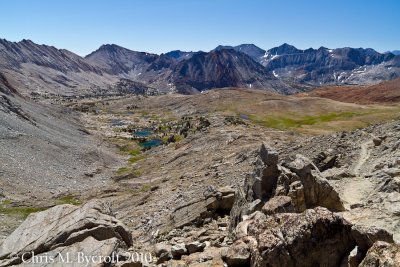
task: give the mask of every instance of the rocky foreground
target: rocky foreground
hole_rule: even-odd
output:
[[[39,213],[31,214],[3,243],[0,249],[0,266],[35,266],[40,258],[40,266],[69,266],[64,261],[69,253],[69,261],[86,266],[146,266],[158,264],[166,266],[400,266],[400,246],[394,242],[392,234],[385,230],[374,227],[366,227],[342,218],[346,208],[337,191],[320,172],[312,161],[298,154],[294,161],[279,163],[278,153],[262,145],[254,153],[253,170],[246,177],[243,185],[236,189],[228,186],[217,189],[209,186],[202,196],[176,208],[170,216],[169,229],[162,234],[153,233],[153,240],[141,248],[147,250],[149,258],[142,257],[141,261],[132,258],[138,247],[129,229],[112,215],[110,208],[98,201],[92,201],[80,207],[69,205],[60,205]],[[79,253],[85,254],[88,260],[83,263]],[[103,262],[97,258],[92,258],[97,255],[103,255]],[[53,259],[51,263],[45,259]]]

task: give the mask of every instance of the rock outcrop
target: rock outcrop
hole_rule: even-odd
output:
[[[359,267],[391,267],[400,266],[400,246],[397,244],[391,244],[382,241],[378,241],[369,249],[367,255],[360,264]]]
[[[204,219],[213,217],[216,213],[220,212],[225,213],[229,213],[234,203],[235,199],[235,190],[230,187],[223,187],[216,190],[213,188],[209,188],[204,192],[203,197],[176,208],[171,215],[171,223],[174,228],[179,228],[193,223],[199,225],[203,223]]]
[[[344,211],[343,204],[338,194],[325,178],[320,173],[310,160],[298,154],[293,162],[283,164],[284,166],[278,164],[278,153],[262,145],[258,151],[254,165],[254,172],[246,177],[244,191],[239,189],[237,195],[231,214],[231,226],[234,227],[241,221],[243,216],[251,213],[264,207],[264,211],[269,214],[279,211],[292,212],[290,211],[302,212],[308,208],[312,208],[320,206],[325,207],[332,211]]]
[[[244,191],[239,189],[231,215],[231,225],[234,242],[230,247],[225,260],[229,266],[352,266],[358,266],[365,256],[370,248],[379,241],[393,243],[393,236],[385,230],[374,227],[367,227],[359,225],[353,225],[336,212],[345,210],[338,194],[325,178],[320,174],[318,168],[308,159],[298,154],[293,162],[279,164],[276,152],[269,150],[263,145],[257,152],[254,172],[245,179]]]
[[[356,267],[370,252],[371,248],[376,246],[376,242],[393,243],[393,236],[384,230],[374,227],[355,226],[348,222],[340,215],[320,206],[300,213],[289,212],[266,215],[258,211],[245,217],[244,221],[240,222],[234,232],[236,240],[229,248],[225,260],[229,266],[337,266]],[[386,257],[385,253],[377,256],[376,250],[372,257]]]
[[[132,246],[132,237],[124,225],[112,216],[110,210],[104,205],[99,204],[95,202],[90,202],[80,207],[66,204],[53,207],[45,211],[29,215],[25,221],[5,240],[0,248],[0,266],[6,266],[15,265],[30,260],[33,256],[42,254],[51,255],[65,254],[68,252],[87,252],[87,255],[105,256],[109,256],[119,248],[126,248]]]
[[[230,266],[244,266],[249,265],[250,261],[250,251],[249,247],[246,243],[246,242],[242,240],[238,240],[228,249],[226,257],[226,261],[229,267]]]
[[[270,49],[263,56],[259,58],[259,62],[265,66],[269,70],[281,78],[317,84],[338,84],[342,83],[354,84],[358,84],[371,82],[370,77],[379,77],[393,75],[391,70],[383,74],[377,75],[384,66],[394,65],[397,57],[393,54],[389,53],[382,54],[372,49],[352,48],[346,47],[344,48],[330,49],[323,47],[316,49],[311,48],[304,50],[300,50],[293,46],[286,44]]]
[[[393,236],[393,235],[382,229],[375,227],[367,227],[358,225],[354,225],[351,232],[352,236],[356,241],[357,242],[358,250],[364,257],[370,247],[372,247],[375,242],[379,241],[383,241],[389,243],[394,243]]]
[[[337,215],[324,208],[319,207],[314,209],[309,209],[302,213],[281,213],[270,216],[260,215],[251,219],[247,227],[247,234],[249,235],[241,240],[245,240],[251,238],[254,242],[248,242],[251,256],[251,266],[339,266],[343,258],[355,247],[356,243],[351,236],[351,225],[338,215]]]
[[[283,178],[278,182],[283,185],[284,192],[288,192],[289,195],[293,194],[297,195],[297,189],[294,189],[300,181],[303,188],[304,196],[304,201],[305,207],[310,208],[321,206],[333,211],[343,211],[344,209],[343,204],[340,199],[338,194],[325,178],[315,168],[310,160],[300,155],[297,155],[295,160],[288,165],[288,169],[297,175],[298,180],[293,182],[288,185],[288,182],[292,182],[286,180],[284,175],[279,178]],[[298,201],[302,207],[302,199]]]

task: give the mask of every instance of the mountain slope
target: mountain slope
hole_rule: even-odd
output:
[[[24,95],[30,95],[31,93],[42,94],[56,94],[73,95],[97,91],[104,89],[116,82],[118,79],[106,73],[79,56],[67,50],[45,45],[38,45],[29,40],[25,40],[15,43],[0,39],[0,71],[3,82],[7,82],[9,88],[14,88]]]
[[[193,52],[187,52],[178,50],[175,50],[165,53],[165,55],[171,58],[178,60],[188,59],[195,53]]]
[[[268,50],[260,61],[269,71],[273,72],[276,77],[318,85],[325,84],[362,84],[375,83],[382,80],[393,79],[400,73],[397,68],[388,74],[387,71],[388,65],[392,64],[395,57],[392,53],[381,54],[372,49],[353,48],[345,47],[347,48],[330,49],[323,47],[315,49],[300,50],[287,44]]]
[[[134,51],[112,44],[103,45],[97,50],[83,58],[67,50],[45,45],[38,45],[27,39],[16,43],[0,39],[0,86],[3,92],[13,90],[25,95],[43,95],[50,96],[59,94],[66,95],[135,93],[146,94],[164,93],[176,91],[187,94],[215,88],[232,87],[244,87],[262,89],[287,94],[303,91],[315,86],[339,84],[375,84],[381,81],[394,79],[400,76],[400,57],[390,53],[381,54],[372,49],[348,48],[329,49],[325,48],[301,50],[288,44],[284,44],[266,51],[252,44],[244,44],[236,46],[220,46],[209,52],[187,52],[176,50],[160,55]]]
[[[302,50],[286,43],[279,46],[266,51],[252,44],[244,44],[236,46],[218,46],[216,50],[231,48],[249,55],[252,59],[266,67],[269,73],[289,84],[315,86],[334,84],[374,84],[381,81],[390,80],[400,76],[400,70],[397,66],[398,61],[395,54],[388,52],[383,54],[379,53],[372,49],[352,48],[347,47],[335,49],[330,49],[323,47],[316,49],[311,49]]]
[[[383,82],[375,85],[367,86],[331,86],[319,88],[310,92],[299,94],[299,96],[308,96],[328,98],[334,100],[342,102],[365,104],[376,103],[398,103],[400,100],[400,79],[397,79],[389,81]]]
[[[246,54],[252,58],[254,60],[258,62],[261,57],[265,55],[266,51],[260,48],[253,44],[240,44],[242,45],[234,46],[223,46],[221,45],[216,48],[215,49],[215,50],[228,49],[233,49],[239,52],[245,53]]]
[[[13,69],[20,68],[22,64],[29,63],[44,67],[52,68],[61,72],[76,71],[86,71],[101,74],[101,71],[100,71],[89,64],[79,56],[67,50],[61,49],[56,49],[55,47],[44,45],[38,45],[29,40],[23,40],[17,43],[9,42],[3,39],[0,39],[0,56],[1,58],[0,65]]]
[[[220,48],[210,52],[200,52],[194,53],[190,52],[174,51],[165,54],[157,55],[152,54],[135,52],[115,45],[105,45],[85,58],[92,64],[97,66],[104,71],[156,88],[163,92],[174,91],[187,94],[215,88],[230,87],[251,87],[286,93],[291,93],[297,91],[284,84],[268,73],[265,68],[244,53],[231,49]],[[237,49],[246,49],[247,52],[254,48],[252,45],[238,47]]]
[[[86,56],[85,60],[91,64],[109,72],[110,73],[115,75],[120,74],[127,74],[130,72],[138,73],[142,72],[144,68],[146,68],[153,62],[158,58],[158,55],[142,52],[138,52],[127,49],[114,44],[106,44],[108,45],[103,45],[97,50]]]
[[[268,90],[287,93],[291,93],[292,89],[268,73],[263,66],[254,61],[247,55],[232,49],[219,48],[208,53],[202,52],[195,53],[190,59],[180,62],[173,70],[169,77],[169,81],[175,84],[178,92],[184,93],[188,93],[200,91],[212,88],[235,87],[263,88]]]

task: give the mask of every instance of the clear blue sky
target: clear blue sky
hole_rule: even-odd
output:
[[[302,49],[323,46],[331,48],[348,46],[355,47],[371,47],[380,51],[400,49],[400,0],[394,0],[274,0],[109,0],[0,0],[0,37],[12,41],[19,41],[25,38],[40,44],[46,44],[70,50],[80,55],[86,55],[103,44],[114,43],[133,50],[160,53],[176,49],[197,51],[198,50],[208,51],[220,44],[233,45],[244,43],[253,43],[264,49],[268,49],[286,42]]]

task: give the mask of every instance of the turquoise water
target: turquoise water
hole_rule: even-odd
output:
[[[146,141],[142,143],[141,142],[141,146],[143,146],[143,148],[149,148],[156,147],[162,144],[162,140],[160,139],[153,139]]]
[[[142,129],[133,133],[134,136],[139,137],[145,137],[149,136],[153,134],[153,130],[149,128],[146,128]]]

